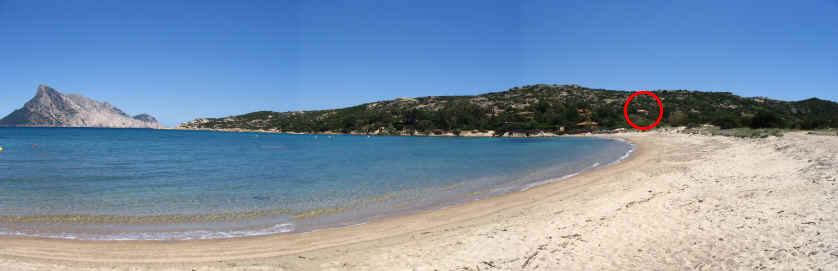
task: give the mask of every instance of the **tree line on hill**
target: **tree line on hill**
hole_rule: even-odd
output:
[[[305,132],[368,133],[374,131],[381,134],[436,133],[471,131],[495,131],[497,135],[509,132],[529,133],[550,132],[559,134],[630,127],[624,117],[623,108],[626,100],[633,92],[586,88],[575,85],[545,85],[541,84],[513,88],[505,91],[472,96],[432,96],[416,98],[401,98],[393,100],[369,103],[341,109],[289,112],[263,111],[223,118],[203,118],[182,124],[180,128],[199,129],[224,129],[275,130],[290,132]],[[663,115],[659,126],[695,126],[710,123],[726,129],[739,127],[809,129],[838,128],[838,103],[813,98],[801,101],[789,102],[757,97],[753,98],[740,97],[727,92],[708,92],[677,90],[652,91],[663,102]],[[639,95],[632,100],[627,109],[630,120],[638,126],[649,126],[656,120],[660,111],[657,102],[649,95]]]

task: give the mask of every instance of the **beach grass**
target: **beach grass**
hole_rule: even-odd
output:
[[[834,129],[820,129],[818,130],[812,130],[807,132],[807,134],[814,135],[833,136],[838,136],[838,130]]]
[[[722,128],[715,126],[707,125],[703,126],[684,129],[682,133],[694,134],[718,136],[722,136],[742,138],[766,138],[770,136],[781,137],[786,133],[794,131],[790,129],[770,128],[757,128],[759,129],[743,127],[745,128],[720,129]]]
[[[748,128],[736,128],[734,129],[722,129],[714,131],[713,135],[729,136],[743,138],[765,138],[771,136],[780,137],[789,130],[785,129],[771,128],[762,128],[758,129]]]

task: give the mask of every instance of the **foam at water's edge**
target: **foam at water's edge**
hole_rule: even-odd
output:
[[[616,164],[630,157],[634,152],[636,148],[635,144],[632,143],[626,140],[619,138],[615,139],[621,141],[622,141],[630,146],[630,149],[622,156],[616,160],[608,164],[608,166]]]
[[[129,233],[107,234],[88,234],[66,233],[33,233],[18,231],[8,231],[0,230],[0,236],[13,236],[32,237],[62,239],[81,240],[116,241],[143,240],[163,241],[180,240],[192,240],[211,239],[230,238],[256,236],[290,232],[294,230],[295,225],[286,223],[284,224],[278,224],[264,229],[246,230],[218,231],[196,231],[174,232],[141,232]]]
[[[542,181],[536,182],[531,183],[523,187],[520,191],[526,191],[535,187],[564,180],[578,175],[589,170],[597,169],[601,166],[600,162],[595,162],[594,164],[577,172],[567,175],[556,178],[553,178]],[[630,146],[629,150],[623,155],[617,159],[605,165],[606,167],[617,164],[631,156],[635,150],[636,146],[630,142],[624,139],[620,138],[614,138],[613,140],[624,142]]]
[[[531,183],[521,189],[520,191],[526,191],[532,188],[543,185],[547,184],[564,180],[578,175],[585,170],[582,170],[582,171],[571,174],[556,178],[544,180],[544,181],[537,182]]]

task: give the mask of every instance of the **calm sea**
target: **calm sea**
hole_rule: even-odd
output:
[[[613,163],[631,154],[632,146],[619,140],[575,137],[547,138],[482,138],[296,135],[133,129],[55,128],[0,128],[0,229],[0,235],[13,235],[106,240],[170,240],[220,238],[315,230],[321,228],[358,224],[377,218],[441,207],[515,191]]]

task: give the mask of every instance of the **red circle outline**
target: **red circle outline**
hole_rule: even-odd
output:
[[[624,116],[626,120],[630,125],[636,129],[641,130],[648,130],[654,128],[661,121],[663,114],[663,108],[661,100],[657,96],[651,92],[647,91],[639,91],[632,94],[627,100],[624,106]],[[658,117],[656,122],[650,126],[644,127],[640,127],[631,122],[629,118],[627,110],[628,110],[628,106],[631,100],[636,96],[642,94],[650,95],[655,98],[660,108]]]

